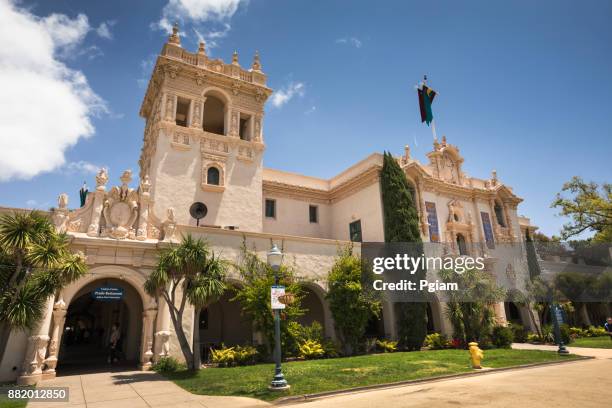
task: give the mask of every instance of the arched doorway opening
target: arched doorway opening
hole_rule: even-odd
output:
[[[466,240],[463,234],[459,233],[456,237],[456,241],[458,249],[460,255],[468,255],[467,250]]]
[[[506,319],[509,323],[512,323],[524,325],[521,311],[518,305],[513,302],[505,302],[504,305],[505,309]]]
[[[203,123],[203,129],[204,131],[221,135],[225,135],[225,118],[226,108],[222,97],[213,91],[210,93],[206,94],[206,99],[204,104]]]
[[[242,314],[242,307],[239,301],[232,300],[235,296],[235,288],[229,288],[218,301],[212,304],[207,308],[201,310],[199,316],[200,342],[202,361],[208,363],[210,355],[210,348],[218,348],[222,346],[249,345],[253,344],[253,329],[251,320]]]
[[[132,367],[138,365],[141,341],[143,313],[143,304],[140,295],[131,285],[120,279],[110,278],[92,281],[79,290],[72,298],[68,307],[62,335],[58,361],[58,373],[64,373],[76,370],[89,370],[96,371],[119,367]],[[116,353],[117,361],[110,364],[109,360],[110,354],[109,346],[111,333],[113,325],[118,325],[120,336]]]
[[[324,306],[320,297],[314,290],[308,287],[302,287],[303,297],[301,303],[301,307],[306,310],[305,315],[298,317],[298,323],[304,326],[309,326],[316,322],[320,324],[323,329],[324,336],[329,336],[330,334],[326,332],[325,315]]]

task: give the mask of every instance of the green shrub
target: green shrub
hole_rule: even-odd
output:
[[[587,330],[586,331],[586,335],[589,337],[595,337],[604,336],[608,335],[608,333],[604,327],[601,327],[589,326]]]
[[[324,357],[325,351],[322,346],[318,341],[308,340],[301,345],[300,344],[299,351],[299,357],[306,359],[314,359]]]
[[[452,344],[445,335],[438,333],[433,333],[426,336],[424,343],[425,346],[432,350],[436,350],[450,348]]]
[[[550,325],[545,325],[541,327],[542,336],[539,341],[546,343],[555,343],[554,331],[553,326],[549,324]]]
[[[254,364],[258,357],[258,352],[256,348],[252,346],[237,346],[234,348],[235,352],[235,360],[238,365],[245,365]]]
[[[223,344],[222,348],[216,349],[210,348],[211,356],[211,361],[221,367],[228,367],[236,365],[245,365],[254,364],[257,360],[259,354],[257,349],[252,346],[243,346],[225,347]]]
[[[210,350],[211,354],[211,361],[221,367],[228,367],[233,365],[236,361],[236,352],[234,347],[228,347],[223,346],[223,347],[219,349],[215,349],[211,348]]]
[[[383,340],[385,339],[381,340],[376,340],[376,345],[377,349],[386,353],[389,353],[397,351],[397,348],[398,342],[396,341]]]
[[[560,326],[560,330],[561,338],[564,344],[569,344],[572,340],[571,336],[570,335],[570,328],[568,324],[563,324],[561,325]]]
[[[519,343],[523,343],[527,342],[528,331],[520,324],[513,323],[508,326],[512,329],[514,340],[512,341]]]
[[[339,357],[340,354],[338,348],[337,344],[331,339],[327,338],[322,341],[322,345],[324,349],[325,353],[325,357],[330,358],[334,358]]]
[[[152,370],[159,373],[169,373],[178,371],[184,369],[185,365],[179,362],[176,358],[172,357],[161,357],[157,362],[152,365]]]
[[[541,343],[542,341],[541,337],[538,334],[534,333],[528,333],[527,336],[527,342],[530,343]]]
[[[584,330],[584,329],[577,327],[571,327],[569,328],[570,336],[574,338],[579,338],[587,336],[587,331]]]
[[[514,334],[512,328],[503,326],[495,326],[492,331],[491,341],[494,346],[498,348],[511,348],[511,345],[514,340]]]

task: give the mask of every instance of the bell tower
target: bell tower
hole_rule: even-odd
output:
[[[264,103],[273,91],[266,86],[266,76],[262,71],[259,55],[256,51],[250,70],[240,66],[238,52],[233,52],[231,64],[207,56],[204,42],[200,42],[197,52],[192,53],[182,48],[177,25],[175,26],[157,59],[139,114],[145,119],[144,141],[139,162],[140,177],[148,176],[153,187],[151,195],[153,213],[161,219],[171,207],[179,225],[195,225],[195,221],[190,217],[189,208],[194,202],[203,202],[208,208],[207,216],[200,221],[200,225],[231,227],[248,231],[262,231],[262,157],[264,149],[263,125]]]

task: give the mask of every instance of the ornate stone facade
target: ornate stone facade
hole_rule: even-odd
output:
[[[133,289],[132,307],[138,310],[137,359],[141,368],[148,369],[155,360],[168,355],[181,356],[166,304],[144,292],[144,282],[156,263],[159,250],[179,241],[182,235],[189,234],[206,239],[217,253],[232,261],[237,261],[244,243],[264,257],[272,242],[279,243],[301,276],[312,282],[326,311],[325,278],[336,257],[338,246],[348,244],[350,226],[359,223],[362,241],[385,241],[379,177],[383,157],[375,152],[329,180],[263,168],[264,139],[263,130],[264,103],[272,92],[266,85],[260,57],[256,52],[251,69],[242,69],[237,53],[229,64],[208,57],[203,42],[195,54],[181,48],[178,30],[174,30],[156,62],[140,111],[145,121],[144,140],[140,157],[138,188],[131,188],[132,174],[128,169],[120,175],[120,183],[107,190],[109,175],[105,168],[96,174],[96,189],[88,194],[83,208],[68,210],[69,198],[65,193],[58,196],[58,206],[50,213],[57,230],[70,234],[72,250],[83,252],[91,269],[88,276],[72,284],[50,301],[49,313],[39,328],[26,336],[27,349],[21,351],[21,383],[34,383],[41,378],[54,376],[58,365],[67,310],[75,296],[101,280],[114,279]],[[522,275],[521,266],[502,261],[496,244],[522,241],[526,231],[534,231],[528,219],[517,215],[517,207],[522,200],[500,180],[495,170],[488,179],[472,178],[463,171],[464,160],[457,147],[448,143],[445,136],[440,143],[436,139],[424,165],[411,157],[408,146],[398,161],[413,189],[413,196],[419,216],[422,237],[425,242],[440,242],[448,253],[459,257],[467,253],[485,256],[491,273],[517,282]],[[386,337],[394,337],[396,333],[393,304],[384,303],[383,310]],[[188,212],[194,202],[203,202],[209,210],[198,227]],[[435,315],[437,330],[449,331],[438,304]],[[334,336],[331,315],[327,311],[323,323],[330,336]],[[498,320],[504,322],[503,307],[496,306]],[[186,313],[190,320],[183,323],[191,330],[192,314]],[[268,202],[273,213],[264,211]],[[355,242],[355,250],[360,251],[360,242]]]

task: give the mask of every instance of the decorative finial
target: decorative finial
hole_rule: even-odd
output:
[[[446,146],[447,142],[446,136],[444,134],[442,137],[442,145],[445,146]]]
[[[493,181],[497,181],[498,180],[497,175],[497,171],[494,169],[493,169],[491,174],[491,178]]]
[[[232,64],[235,65],[239,65],[238,56],[238,52],[236,51],[234,51],[232,57]]]
[[[168,43],[174,44],[178,46],[180,46],[180,42],[179,27],[177,22],[175,22],[172,28],[172,34],[169,36]]]
[[[405,145],[404,152],[405,150],[404,159],[407,162],[410,158],[410,149],[409,145]]]
[[[440,145],[437,138],[438,137],[434,137],[433,146],[434,146],[434,150],[436,150],[436,151],[440,149]]]
[[[252,67],[251,67],[253,71],[261,71],[261,65],[259,53],[257,50],[255,53],[253,62]]]
[[[199,54],[207,55],[206,54],[205,45],[205,41],[203,39],[199,42],[198,53]]]

